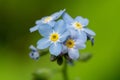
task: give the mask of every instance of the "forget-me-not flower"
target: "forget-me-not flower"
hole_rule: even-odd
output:
[[[55,20],[57,20],[60,16],[61,18],[61,15],[65,12],[65,8],[64,10],[60,10],[60,11],[53,14],[49,16],[44,17],[41,19],[36,21],[36,26],[35,26],[31,28],[30,27],[30,32],[34,32],[34,31],[38,30],[39,27],[43,24],[47,24],[51,26],[52,28],[55,24]]]
[[[40,49],[44,49],[49,47],[49,50],[52,56],[53,55],[57,56],[61,53],[62,49],[62,44],[67,38],[69,34],[69,32],[67,30],[65,25],[66,25],[63,20],[58,20],[54,26],[53,28],[49,25],[47,24],[41,25],[38,30],[39,30],[39,33],[45,38],[40,39],[37,43],[37,48]]]
[[[63,46],[63,50],[62,53],[68,53],[68,55],[71,59],[75,60],[79,58],[79,49],[84,49],[86,47],[85,42],[84,40],[83,42],[83,39],[79,37],[77,38],[74,36],[70,36],[65,42]]]
[[[67,24],[68,30],[69,28],[72,34],[76,31],[79,32],[77,33],[83,35],[80,37],[84,37],[84,39],[87,39],[87,35],[94,36],[96,35],[94,32],[86,27],[87,26],[89,22],[88,19],[84,18],[83,18],[79,16],[74,19],[67,13],[65,13],[64,12],[63,19]]]

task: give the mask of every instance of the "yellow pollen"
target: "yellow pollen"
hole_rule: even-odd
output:
[[[50,22],[48,21],[52,20],[52,17],[48,16],[50,17],[46,17],[44,20],[45,23]]]
[[[59,34],[57,33],[52,33],[50,36],[50,40],[54,42],[58,41],[59,39]]]
[[[66,45],[68,48],[72,48],[76,45],[75,44],[74,40],[70,39],[68,39],[66,43]]]
[[[76,22],[73,24],[76,29],[82,29],[82,24],[78,22]]]

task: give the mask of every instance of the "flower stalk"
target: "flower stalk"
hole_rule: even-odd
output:
[[[62,71],[63,79],[64,80],[70,80],[68,78],[67,69],[68,71],[67,61],[65,60]]]

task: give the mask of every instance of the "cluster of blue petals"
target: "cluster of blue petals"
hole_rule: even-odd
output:
[[[38,39],[36,50],[35,47],[31,47],[32,50],[32,54],[30,56],[31,58],[36,59],[38,57],[39,57],[37,50],[40,50],[48,48],[51,55],[56,56],[67,54],[68,54],[69,58],[73,60],[77,60],[79,58],[80,54],[80,50],[85,48],[87,40],[91,40],[91,43],[94,44],[94,36],[96,35],[95,32],[94,32],[88,28],[87,27],[89,22],[87,18],[84,18],[80,16],[75,17],[77,18],[72,18],[65,10],[61,10],[49,16],[44,17],[41,19],[36,21],[36,25],[34,27],[30,28],[30,32],[38,31],[39,33],[42,37],[39,41]],[[35,52],[35,56],[31,56],[34,54]]]

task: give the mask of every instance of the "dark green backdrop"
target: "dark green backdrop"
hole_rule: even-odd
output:
[[[35,20],[39,19],[44,16],[49,15],[55,12],[65,8],[69,14],[73,17],[75,17],[79,15],[87,18],[90,20],[89,27],[90,28],[95,31],[97,35],[95,38],[95,46],[91,48],[90,42],[87,43],[87,48],[81,52],[91,52],[93,55],[92,59],[85,63],[80,62],[76,62],[75,66],[69,66],[69,74],[70,80],[74,80],[74,78],[76,78],[75,80],[79,80],[78,77],[80,77],[80,80],[120,80],[120,41],[119,43],[120,35],[120,0],[0,0],[0,80],[31,80],[31,76],[34,71],[40,68],[46,68],[53,69],[62,68],[55,63],[49,61],[49,55],[42,57],[41,58],[38,62],[31,60],[28,55],[29,51],[28,47],[31,43],[32,44],[36,45],[36,41],[40,38],[39,34],[37,32],[33,33],[29,33],[29,28],[35,25]],[[58,73],[59,74],[54,74],[53,80],[62,80],[62,76]]]

